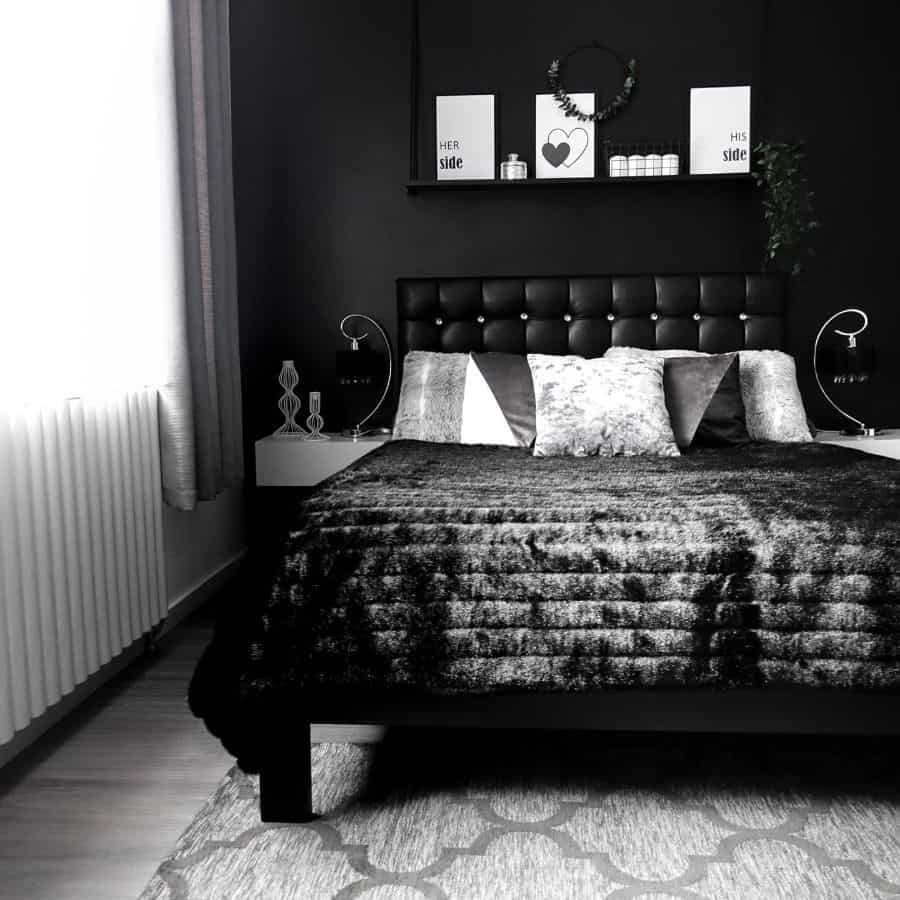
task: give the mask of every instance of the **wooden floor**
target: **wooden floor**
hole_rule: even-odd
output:
[[[135,900],[155,870],[233,762],[220,745],[191,714],[186,705],[187,686],[195,664],[212,635],[215,613],[209,609],[200,611],[165,637],[156,656],[143,658],[90,697],[88,701],[0,771],[0,900]],[[377,739],[383,729],[364,726],[322,726],[313,729],[313,740],[362,741]]]
[[[195,662],[212,633],[212,613],[200,612],[164,639],[157,656],[141,659],[0,771],[0,900],[132,900],[138,896],[155,869],[231,764],[231,759],[186,708],[186,689]]]

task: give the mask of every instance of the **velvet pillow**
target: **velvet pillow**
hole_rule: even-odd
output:
[[[679,456],[665,401],[663,386],[663,360],[651,357],[615,359],[585,359],[581,357],[528,354],[528,360],[534,383],[536,414],[535,456],[644,455]]]
[[[788,442],[809,442],[813,440],[808,423],[808,419],[797,381],[794,357],[780,351],[766,350],[740,351],[740,374],[742,395],[746,409],[747,427],[751,437],[755,439]]]
[[[805,410],[796,377],[796,367],[793,357],[781,351],[769,350],[742,350],[738,352],[739,364],[740,393],[745,408],[747,432],[752,440],[766,440],[784,442],[808,442],[812,440]],[[652,350],[628,347],[612,347],[606,351],[603,358],[618,358],[639,355],[665,358],[680,357],[708,357],[712,354],[689,350]]]
[[[743,444],[750,440],[745,421],[745,412],[740,391],[738,354],[723,354],[704,357],[673,357],[665,359],[664,380],[666,402],[679,448],[683,450],[690,446],[723,446]]]
[[[530,447],[535,435],[534,393],[530,369],[523,356],[503,353],[442,353],[426,351],[411,351],[405,356],[398,408],[392,437],[444,443],[481,444]]]
[[[738,354],[723,354],[709,359],[718,359],[722,357],[732,357],[706,406],[691,441],[692,445],[709,447],[742,445],[750,442],[740,384],[740,359]],[[670,369],[696,364],[700,358],[678,357],[666,359],[666,376]]]

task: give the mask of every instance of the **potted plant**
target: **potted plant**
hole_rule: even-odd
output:
[[[756,184],[764,190],[763,203],[764,217],[768,233],[763,268],[781,263],[790,264],[791,274],[796,275],[803,271],[802,258],[815,252],[809,242],[810,234],[821,226],[814,216],[813,202],[814,196],[802,171],[802,164],[805,154],[802,143],[762,141],[754,148],[757,166],[753,174]]]

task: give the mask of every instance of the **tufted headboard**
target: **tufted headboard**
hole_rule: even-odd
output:
[[[661,349],[672,348],[722,352],[744,349],[783,349],[787,280],[783,275],[772,273],[706,274],[550,277],[405,278],[397,280],[398,314],[398,347],[401,360],[409,349],[450,352],[491,351],[601,356],[613,344]]]

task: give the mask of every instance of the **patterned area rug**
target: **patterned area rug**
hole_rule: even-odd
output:
[[[322,818],[307,825],[260,825],[257,779],[233,769],[203,807],[141,896],[141,900],[364,898],[371,900],[430,898],[517,898],[606,898],[744,900],[869,900],[900,896],[900,780],[897,742],[858,739],[765,737],[450,732],[392,731],[381,745],[322,744],[314,748],[314,803]]]

